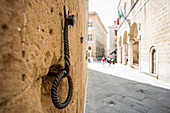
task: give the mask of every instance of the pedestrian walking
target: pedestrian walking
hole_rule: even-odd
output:
[[[110,57],[108,55],[107,59],[107,63],[109,63]]]
[[[109,68],[111,64],[111,58],[109,61]]]
[[[109,62],[109,66],[110,68],[111,60],[111,59],[108,55],[107,60],[108,64]]]
[[[104,68],[105,66],[105,58],[103,57],[101,61],[103,66]]]
[[[111,62],[112,63],[114,64],[114,59],[112,59]]]

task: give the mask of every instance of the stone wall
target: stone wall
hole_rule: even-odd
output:
[[[147,66],[146,63],[147,62],[150,62],[149,55],[150,57],[150,49],[153,47],[157,48],[156,49],[157,55],[157,66],[156,73],[158,74],[158,78],[170,83],[170,75],[169,71],[170,63],[170,40],[170,18],[168,18],[168,8],[170,5],[170,4],[166,3],[170,0],[164,0],[161,1],[155,0],[152,1],[154,2],[150,1],[149,0],[145,7],[144,11],[146,16],[145,17],[146,24],[147,25],[143,26],[143,37],[141,45],[141,51],[148,54],[145,54],[141,55],[141,59],[143,62],[143,67],[148,66],[146,67],[151,68],[151,66],[147,63]],[[143,72],[144,71],[147,69],[143,68]],[[148,15],[153,14],[150,16]]]
[[[82,113],[84,100],[85,88],[87,69],[87,61],[86,57],[87,45],[87,35],[88,31],[87,27],[88,17],[88,0],[42,0],[1,0],[0,3],[0,70],[0,113],[66,113]],[[51,100],[50,92],[52,85],[53,81],[55,77],[46,76],[50,69],[53,70],[57,70],[62,67],[64,67],[64,47],[63,43],[64,13],[63,8],[66,4],[66,9],[70,11],[70,14],[74,14],[76,18],[76,23],[74,27],[69,27],[69,39],[70,49],[71,75],[73,79],[73,95],[72,99],[69,104],[65,109],[60,110],[54,107]],[[67,79],[62,79],[59,86],[58,93],[60,101],[64,101],[66,99],[68,87],[67,84]],[[83,43],[80,42],[80,37],[84,37]],[[53,65],[56,65],[52,68],[49,68]]]

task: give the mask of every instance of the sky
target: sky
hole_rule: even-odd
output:
[[[108,34],[107,39],[109,35],[109,29],[108,27],[112,25],[113,25],[114,21],[116,21],[118,16],[117,10],[117,6],[119,2],[119,0],[89,0],[89,12],[91,12],[96,11],[94,12],[98,13],[99,16],[107,31],[108,31]],[[107,49],[109,46],[109,44],[107,44]],[[108,42],[110,41],[108,40],[107,40]]]

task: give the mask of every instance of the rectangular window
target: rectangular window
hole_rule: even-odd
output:
[[[88,34],[88,41],[92,41],[92,34],[90,34],[92,33]]]
[[[92,27],[92,22],[88,22],[88,27]]]
[[[91,38],[92,38],[92,34],[88,34],[88,37]]]
[[[88,38],[88,41],[92,41],[92,38]]]

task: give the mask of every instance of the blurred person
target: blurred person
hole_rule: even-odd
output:
[[[101,61],[103,66],[104,68],[105,66],[105,58],[103,57]]]
[[[113,59],[111,61],[114,65],[114,59]]]
[[[108,55],[107,60],[108,64],[109,63],[110,57]]]
[[[111,59],[109,59],[109,68],[111,64]]]

